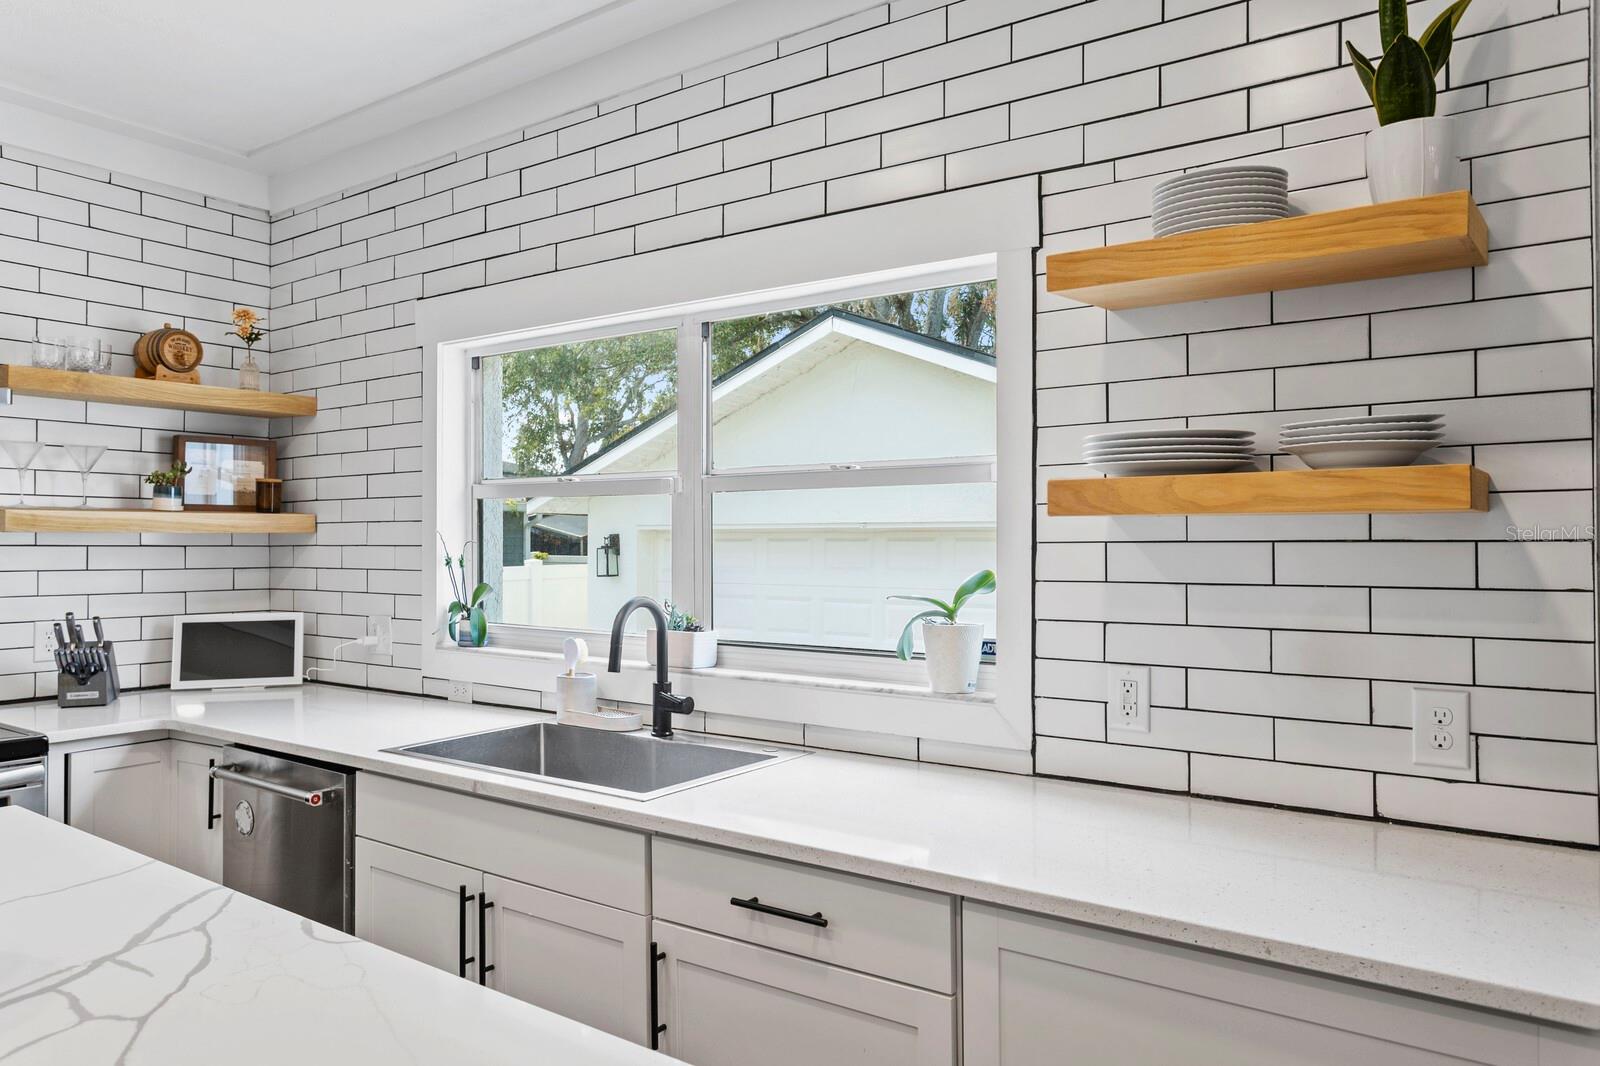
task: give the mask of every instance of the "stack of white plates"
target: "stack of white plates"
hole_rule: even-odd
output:
[[[1161,237],[1202,230],[1286,218],[1290,213],[1286,171],[1280,168],[1259,166],[1229,166],[1191,172],[1168,180],[1157,186],[1154,196],[1153,221],[1155,236]]]
[[[1237,430],[1184,429],[1132,431],[1097,434],[1085,437],[1086,462],[1092,467],[1112,477],[1223,472],[1253,466],[1254,442],[1252,431]]]
[[[1316,469],[1405,466],[1437,447],[1443,435],[1443,415],[1422,413],[1379,416],[1358,416],[1291,423],[1284,426],[1280,438],[1282,450],[1299,458],[1309,466]]]

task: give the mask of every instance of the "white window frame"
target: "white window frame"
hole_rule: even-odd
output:
[[[691,245],[421,301],[417,320],[424,356],[424,505],[421,604],[426,619],[421,665],[425,676],[547,692],[553,689],[563,631],[521,626],[494,626],[489,648],[455,649],[434,628],[449,596],[429,518],[455,547],[472,535],[479,499],[669,493],[673,502],[673,584],[675,597],[702,613],[710,606],[711,499],[719,492],[907,484],[997,483],[997,539],[999,668],[985,665],[976,696],[937,697],[922,690],[922,666],[873,653],[726,646],[715,670],[673,674],[674,686],[710,712],[1019,750],[1031,748],[1034,463],[1033,374],[1034,252],[1039,242],[1038,180],[1026,178]],[[708,470],[705,450],[709,383],[700,322],[991,278],[997,280],[998,436],[995,456],[795,468]],[[670,473],[482,480],[477,384],[472,359],[589,338],[664,329],[678,330],[679,466]],[[636,638],[629,638],[621,674],[600,673],[602,697],[646,703],[651,679]]]

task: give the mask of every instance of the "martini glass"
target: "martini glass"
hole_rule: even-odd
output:
[[[17,506],[26,506],[24,475],[33,466],[44,446],[41,442],[30,441],[5,441],[0,443],[16,472],[18,485]]]
[[[87,478],[108,449],[104,446],[66,445],[63,449],[72,463],[80,473],[81,499],[79,507],[88,507],[88,489]]]

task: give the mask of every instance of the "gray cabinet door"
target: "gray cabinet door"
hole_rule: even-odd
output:
[[[1538,1061],[1536,1025],[1291,970],[970,903],[963,906],[964,1030],[965,1066],[1347,1066],[1359,1062],[1394,1066],[1534,1066]]]
[[[493,906],[487,917],[487,960],[493,967],[487,984],[514,997],[639,1044],[648,1043],[649,918],[492,875],[484,875],[484,893]]]
[[[950,1066],[955,1062],[954,998],[660,921],[654,923],[655,940],[666,957],[660,964],[660,1021],[666,1025],[659,1049],[694,1066]]]

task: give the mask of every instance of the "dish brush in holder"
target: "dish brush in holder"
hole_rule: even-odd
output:
[[[565,672],[556,676],[556,720],[558,724],[614,731],[630,731],[642,728],[642,717],[640,713],[597,707],[597,674],[577,671],[577,667],[588,659],[588,647],[582,638],[567,638],[563,645]]]

